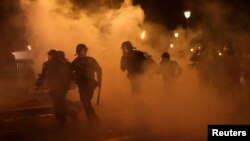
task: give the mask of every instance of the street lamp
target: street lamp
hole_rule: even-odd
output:
[[[27,47],[30,52],[32,49],[31,45],[28,45]]]
[[[179,37],[179,33],[177,32],[174,33],[175,38],[178,38]]]
[[[141,40],[144,41],[146,37],[146,31],[145,30],[141,32]]]
[[[185,10],[184,15],[187,20],[189,19],[191,15],[191,11],[186,11]]]
[[[170,48],[173,48],[174,46],[175,45],[171,43],[170,46]]]
[[[185,11],[184,14],[184,15],[186,19],[186,25],[188,28],[188,23],[189,21],[188,20],[191,16],[191,11],[187,10],[189,11]]]

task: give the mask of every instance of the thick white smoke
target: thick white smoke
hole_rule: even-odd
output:
[[[29,40],[34,50],[39,53],[35,60],[36,64],[36,71],[39,72],[43,62],[46,58],[46,53],[51,49],[64,50],[68,59],[73,60],[75,52],[75,46],[79,43],[85,43],[89,48],[89,55],[95,57],[102,67],[104,73],[101,106],[98,111],[102,119],[107,121],[106,124],[127,128],[132,128],[134,123],[139,121],[133,118],[137,108],[134,107],[132,98],[130,94],[130,87],[126,78],[126,74],[121,72],[119,66],[121,54],[120,44],[124,41],[129,40],[139,49],[148,51],[159,62],[161,52],[169,50],[174,59],[179,61],[183,70],[183,75],[177,83],[175,87],[178,95],[170,96],[164,95],[162,91],[162,82],[159,76],[151,77],[144,85],[146,86],[144,90],[145,95],[143,97],[146,109],[143,116],[155,133],[168,136],[174,136],[173,139],[181,135],[190,137],[190,140],[202,140],[205,136],[206,125],[210,123],[224,123],[235,120],[227,117],[233,113],[233,107],[230,102],[224,103],[210,91],[205,89],[200,90],[194,72],[189,70],[187,66],[190,54],[189,50],[191,39],[201,36],[203,30],[191,31],[185,31],[181,27],[172,32],[168,32],[161,26],[154,24],[144,22],[144,13],[140,6],[133,6],[131,0],[125,0],[121,7],[117,9],[111,9],[105,5],[100,7],[90,7],[97,8],[93,11],[86,8],[76,7],[70,0],[22,0],[22,6],[27,18],[27,25]],[[140,35],[143,30],[147,31],[146,37],[145,41],[140,38]],[[175,38],[172,34],[179,32],[179,37]],[[170,48],[170,44],[173,44],[174,48]],[[76,92],[73,92],[74,96],[76,96]],[[227,108],[231,110],[222,109]]]

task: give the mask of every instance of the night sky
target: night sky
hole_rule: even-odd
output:
[[[209,14],[202,11],[204,3],[207,2],[214,2],[218,1],[223,5],[231,10],[232,12],[224,17],[223,17],[232,30],[242,31],[249,32],[249,20],[248,15],[250,11],[248,7],[249,7],[250,1],[246,0],[199,0],[201,1],[193,0],[134,0],[135,5],[139,4],[145,12],[146,17],[146,21],[148,21],[163,24],[168,30],[172,30],[179,26],[185,26],[186,20],[182,12],[188,9],[192,11],[192,15],[190,21],[191,28],[194,28],[202,23],[206,23],[211,22],[209,18]],[[1,48],[4,46],[10,46],[12,50],[18,50],[23,46],[27,45],[26,33],[25,29],[25,15],[22,15],[22,11],[20,7],[20,2],[17,0],[1,0],[0,5],[0,29],[1,27],[0,40]],[[90,4],[85,0],[70,0],[76,3],[79,7],[86,4]],[[113,0],[114,3],[121,3],[122,0]],[[207,28],[211,28],[209,26],[205,25]],[[217,30],[216,28],[210,30]]]
[[[208,3],[211,2],[219,2],[226,7],[230,8],[233,12],[228,22],[232,22],[232,24],[235,22],[241,22],[243,26],[248,26],[249,19],[246,19],[246,14],[247,16],[250,12],[249,5],[250,5],[250,1],[246,0],[156,0],[158,1],[152,0],[134,0],[135,5],[136,4],[140,4],[144,10],[146,15],[146,20],[156,22],[162,23],[165,26],[170,29],[173,29],[180,25],[184,25],[185,23],[185,18],[183,14],[184,10],[191,10],[192,12],[191,20],[192,24],[189,24],[195,26],[205,19],[206,19],[205,13],[203,13],[202,9],[206,2]]]
[[[0,28],[1,32],[0,33],[0,49],[5,48],[3,49],[7,49],[10,51],[17,50],[21,48],[27,44],[26,31],[25,24],[25,17],[22,13],[22,9],[20,7],[20,2],[17,0],[1,0],[0,5]],[[6,48],[7,45],[10,48]]]

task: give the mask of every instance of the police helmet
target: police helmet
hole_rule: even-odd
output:
[[[66,57],[65,58],[65,53],[63,51],[59,50],[58,52],[57,50],[58,55],[61,59],[65,59]]]
[[[83,50],[87,51],[88,49],[88,47],[84,44],[78,44],[76,47],[76,54],[75,55],[79,54],[82,50]]]
[[[127,48],[129,50],[135,49],[135,47],[133,47],[132,43],[129,41],[125,41],[123,42],[121,47],[123,48]]]
[[[161,59],[166,59],[170,60],[170,54],[168,52],[164,52],[165,53],[162,53],[161,57],[163,58]]]
[[[52,57],[53,58],[57,57],[58,56],[58,52],[54,49],[51,49],[48,53],[48,55]]]

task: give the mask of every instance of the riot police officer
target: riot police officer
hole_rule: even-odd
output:
[[[43,85],[44,85],[48,86],[49,90],[49,94],[52,98],[55,115],[57,119],[60,123],[64,125],[66,118],[67,115],[72,117],[73,118],[77,117],[76,116],[76,112],[67,110],[66,103],[66,94],[69,88],[69,85],[71,80],[70,75],[71,71],[69,65],[60,59],[58,52],[53,49],[48,52],[48,59],[43,65],[42,71],[36,83],[37,89]]]
[[[212,61],[211,51],[213,50],[209,50],[206,46],[202,46],[198,48],[191,57],[190,60],[191,60],[193,64],[191,65],[194,66],[196,68],[197,74],[199,81],[200,86],[203,87],[203,88],[208,86],[211,82],[212,73],[211,69],[213,60]]]
[[[214,72],[214,78],[213,80],[218,93],[223,94],[232,94],[238,91],[240,87],[241,68],[239,60],[237,56],[236,55],[236,51],[233,47],[232,44],[226,44],[223,48],[223,50],[220,55],[216,58],[213,72]]]
[[[91,101],[93,97],[94,91],[98,85],[100,87],[102,83],[102,70],[100,66],[94,58],[92,57],[87,56],[88,47],[84,44],[78,44],[76,47],[76,56],[77,56],[72,63],[72,66],[71,66],[73,73],[75,81],[76,82],[79,89],[80,99],[83,104],[83,107],[85,111],[89,125],[92,127],[98,125],[99,121],[98,117],[92,105]],[[97,76],[97,80],[95,80],[95,76]]]
[[[168,52],[163,52],[165,53],[162,53],[161,57],[162,59],[159,66],[159,70],[158,70],[160,74],[162,74],[164,86],[165,92],[172,93],[173,91],[173,87],[177,78],[179,77],[182,71],[182,70],[176,61],[170,60],[170,56]]]
[[[135,49],[130,41],[124,41],[121,46],[123,54],[122,58],[121,59],[121,66],[120,66],[122,71],[127,71],[127,76],[130,82],[131,87],[133,95],[134,94],[141,94],[142,89],[141,86],[141,78],[144,72],[144,66],[146,62],[147,59],[142,51],[136,50]]]

